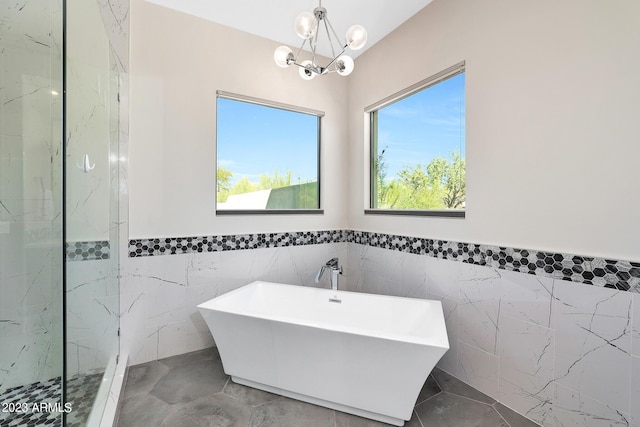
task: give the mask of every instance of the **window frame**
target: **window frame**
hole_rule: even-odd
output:
[[[377,152],[377,128],[378,110],[409,97],[419,92],[455,76],[466,72],[465,61],[462,61],[450,67],[391,95],[375,103],[368,106],[364,109],[365,119],[369,121],[368,125],[369,135],[368,141],[369,145],[369,191],[368,206],[364,210],[364,215],[385,215],[418,216],[449,218],[457,218],[464,219],[466,215],[466,207],[462,210],[458,209],[454,210],[444,209],[445,210],[429,209],[387,209],[373,208],[376,198],[376,186],[374,183],[374,173],[377,174],[375,163],[375,156]]]
[[[220,90],[216,90],[216,129],[215,152],[215,163],[216,167],[215,171],[216,193],[217,191],[218,147],[218,134],[217,130],[218,124],[217,118],[218,114],[217,110],[218,106],[217,100],[220,98],[230,100],[258,105],[292,112],[316,116],[317,120],[317,170],[318,208],[302,209],[218,209],[217,196],[214,202],[214,215],[219,216],[248,215],[303,215],[314,214],[312,215],[325,214],[322,207],[321,186],[321,137],[322,119],[326,114],[322,111],[254,97]]]

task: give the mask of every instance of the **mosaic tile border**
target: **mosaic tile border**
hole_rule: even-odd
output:
[[[106,260],[110,258],[110,245],[109,241],[87,241],[85,242],[65,242],[65,248],[66,260],[70,261]]]
[[[529,274],[537,275],[626,291],[640,292],[640,263],[559,253],[467,243],[356,231],[352,231],[350,242],[369,246],[451,260]]]
[[[488,245],[448,241],[351,230],[328,230],[324,231],[252,234],[200,237],[141,239],[129,240],[129,257],[137,257],[199,252],[208,252],[346,242],[444,259],[553,278],[626,291],[640,292],[640,263],[627,261]]]
[[[129,257],[138,257],[171,254],[182,254],[200,252],[209,252],[279,247],[307,245],[342,242],[346,242],[348,231],[344,230],[328,230],[324,231],[291,232],[277,233],[264,233],[252,234],[173,238],[137,239],[129,241]]]

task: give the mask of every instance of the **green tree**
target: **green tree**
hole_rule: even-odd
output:
[[[443,198],[444,203],[447,208],[452,208],[456,209],[464,207],[466,196],[466,162],[459,152],[453,152],[452,157],[453,159],[451,163],[447,163],[443,176],[445,190],[445,194]]]
[[[458,209],[464,207],[466,193],[465,188],[466,181],[465,176],[465,160],[459,152],[452,152],[449,161],[443,157],[434,158],[426,165],[419,163],[415,165],[405,165],[398,174],[398,178],[387,182],[386,177],[386,166],[383,155],[385,151],[383,150],[374,163],[374,168],[377,164],[377,199],[379,208],[414,209]]]
[[[373,163],[374,174],[376,177],[375,189],[374,190],[376,199],[378,203],[377,208],[390,209],[395,208],[400,198],[401,192],[397,182],[394,180],[387,183],[387,172],[388,166],[384,156],[387,150],[386,146],[374,160]]]
[[[240,180],[238,180],[234,186],[230,189],[229,193],[230,195],[247,193],[256,191],[258,190],[258,186],[250,181],[247,176],[243,176]]]
[[[226,201],[230,191],[231,187],[231,181],[233,176],[233,172],[228,169],[223,167],[219,167],[216,174],[217,180],[217,201],[222,202]]]
[[[233,176],[233,172],[227,168],[221,167],[217,169],[217,182],[218,190],[229,190],[231,187],[231,180]]]
[[[405,189],[401,197],[401,207],[405,209],[441,209],[442,191],[438,175],[442,166],[437,159],[433,159],[427,166],[420,164],[413,166],[405,166],[398,174],[400,182]]]
[[[280,174],[280,172],[276,169],[272,175],[268,174],[260,174],[259,177],[260,181],[258,185],[258,190],[272,189],[290,186],[291,182],[292,172],[288,171],[284,174]]]
[[[217,195],[217,203],[225,203],[230,195],[249,193],[262,190],[279,188],[291,185],[292,172],[288,171],[282,174],[277,170],[272,174],[260,174],[258,183],[251,182],[247,176],[241,178],[235,184],[231,185],[231,181],[233,177],[233,172],[225,168],[218,168],[217,181],[218,188]]]

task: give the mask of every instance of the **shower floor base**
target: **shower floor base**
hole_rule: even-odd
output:
[[[57,426],[61,425],[61,418],[62,414],[58,412],[39,412],[39,405],[43,403],[52,405],[61,401],[61,389],[60,376],[50,380],[12,388],[5,391],[0,394],[0,425],[8,427],[37,426]],[[34,412],[34,405],[38,406]]]
[[[0,427],[29,427],[34,426],[52,427],[61,425],[63,405],[61,403],[61,391],[60,376],[50,380],[12,388],[0,393]],[[77,376],[67,381],[67,397],[66,402],[72,410],[66,414],[66,427],[77,427],[84,426],[91,410],[94,398],[100,385],[102,373]]]

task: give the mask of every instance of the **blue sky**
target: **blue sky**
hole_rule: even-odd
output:
[[[317,126],[318,120],[316,116],[294,112],[242,102],[218,98],[217,111],[217,165],[229,169],[234,173],[232,184],[244,176],[248,177],[251,182],[259,182],[258,174],[273,174],[276,169],[282,174],[292,171],[292,183],[317,181]]]
[[[405,165],[428,164],[431,159],[440,156],[448,157],[453,150],[465,154],[465,98],[464,94],[465,82],[463,73],[448,79],[378,111],[378,153],[385,149],[385,160],[387,164],[387,180],[393,179]]]
[[[258,182],[258,174],[273,174],[277,169],[281,174],[291,170],[293,183],[317,180],[317,117],[299,113],[242,102],[218,98],[217,141],[217,166],[229,169],[234,173],[232,184],[246,175],[253,182]],[[378,150],[386,149],[385,158],[388,166],[387,179],[393,179],[404,165],[426,164],[436,156],[448,156],[453,150],[464,152],[464,74],[460,74],[380,110],[378,115],[379,135]]]

